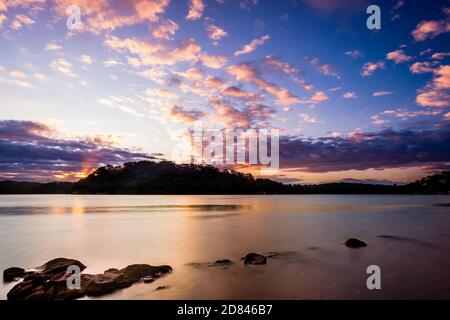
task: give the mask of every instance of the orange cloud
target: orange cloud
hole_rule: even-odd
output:
[[[411,59],[412,61],[412,57],[408,56],[403,50],[396,50],[386,54],[386,59],[391,60],[395,62],[395,64],[398,64],[410,61]]]
[[[324,92],[320,91],[317,92],[313,95],[312,100],[317,101],[323,101],[328,99],[328,97]]]
[[[434,77],[432,81],[425,86],[425,87],[418,91],[419,93],[416,97],[416,103],[419,105],[429,107],[446,107],[450,106],[450,65],[446,65],[440,67],[434,71]]]

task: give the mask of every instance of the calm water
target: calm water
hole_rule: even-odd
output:
[[[56,257],[76,258],[88,266],[86,273],[99,273],[111,267],[120,268],[132,263],[169,264],[174,268],[174,273],[150,284],[138,284],[101,298],[111,299],[307,299],[450,298],[450,196],[287,195],[283,196],[148,196],[8,195],[0,197],[0,270],[13,266],[32,268]],[[249,252],[267,253],[274,252],[279,255],[269,259],[266,266],[243,266],[239,259]],[[366,286],[366,267],[373,264],[381,266],[381,290],[369,291]],[[356,237],[368,242],[368,247],[355,250],[341,245],[348,237]],[[236,263],[228,269],[208,267],[205,263],[227,258]],[[0,284],[0,298],[5,300],[7,291],[15,284]],[[167,290],[154,291],[157,286],[169,286]]]

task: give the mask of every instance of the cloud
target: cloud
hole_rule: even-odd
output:
[[[5,79],[1,77],[0,78],[0,82],[17,86],[24,88],[32,88],[33,86],[32,84],[26,81],[10,79]]]
[[[15,30],[19,30],[23,25],[29,26],[35,23],[35,21],[28,17],[28,16],[20,14],[16,14],[15,18],[11,24],[11,28]]]
[[[242,49],[234,52],[234,56],[239,56],[247,54],[253,52],[258,46],[262,45],[271,38],[270,37],[269,35],[265,35],[261,37],[262,38],[255,39],[248,44],[244,46],[243,47]]]
[[[224,37],[228,35],[228,33],[224,30],[221,28],[217,26],[212,24],[208,24],[206,27],[206,29],[208,33],[208,37],[213,40],[217,41]]]
[[[422,89],[418,90],[418,94],[416,97],[416,104],[427,107],[450,107],[450,65],[446,65],[438,68],[434,70],[434,76],[431,82],[430,82]]]
[[[202,117],[203,117],[204,113],[199,111],[188,111],[176,105],[173,105],[170,110],[169,113],[170,117],[171,117],[177,121],[190,122],[192,122],[198,120]]]
[[[50,51],[48,50],[53,50],[53,51],[62,49],[62,47],[61,46],[54,43],[47,43],[45,49],[45,50]]]
[[[46,80],[47,78],[44,74],[40,73],[34,73],[34,77],[38,80]]]
[[[450,52],[437,52],[439,53],[435,53],[430,57],[433,59],[441,60],[448,56],[450,56]]]
[[[122,39],[115,36],[110,36],[103,42],[108,48],[113,49],[122,53],[124,52],[128,52],[135,55],[139,58],[142,65],[173,65],[179,62],[184,62],[186,61],[195,62],[200,58],[201,48],[194,39],[189,39],[180,43],[177,47],[170,49],[166,48],[164,45],[136,39],[137,38],[128,38]]]
[[[372,96],[377,97],[383,96],[390,95],[394,92],[391,91],[377,91],[373,93]]]
[[[0,27],[2,27],[3,23],[7,20],[9,19],[3,14],[0,14]]]
[[[347,92],[343,94],[342,97],[348,99],[352,99],[357,98],[357,97],[356,93],[352,92]]]
[[[418,41],[423,41],[434,38],[439,35],[450,31],[450,23],[448,19],[444,19],[446,20],[441,20],[421,21],[411,33],[415,41],[420,42]]]
[[[434,72],[435,68],[432,67],[432,63],[425,61],[427,62],[417,62],[411,65],[409,69],[411,72],[412,73],[419,74],[423,73]]]
[[[202,0],[190,0],[189,10],[187,15],[186,18],[186,19],[191,20],[196,20],[202,17],[205,6]]]
[[[355,132],[346,137],[326,137],[314,139],[306,139],[299,137],[280,137],[280,168],[291,168],[299,171],[314,172],[326,172],[333,171],[379,169],[422,166],[430,165],[436,167],[443,166],[450,161],[450,123],[440,125],[434,130],[423,130],[405,129],[401,130],[387,129],[376,132]]]
[[[389,109],[371,117],[373,124],[383,125],[390,122],[387,118],[397,118],[402,120],[406,120],[410,118],[414,118],[420,116],[438,116],[442,114],[442,110],[424,110],[412,111],[407,109],[397,108],[398,109],[389,110]]]
[[[114,5],[105,0],[92,1],[84,0],[55,0],[54,11],[61,17],[66,18],[66,9],[71,5],[77,5],[80,9],[82,13],[82,31],[89,31],[97,34],[103,31],[112,31],[118,28],[126,26],[131,26],[136,24],[154,22],[158,21],[159,17],[165,10],[171,0],[136,0],[120,1],[120,5]]]
[[[334,66],[331,65],[323,62],[318,58],[316,57],[313,58],[309,57],[305,57],[305,61],[317,68],[321,74],[322,73],[324,75],[331,76],[335,77],[339,79],[341,78],[341,76]]]
[[[301,113],[299,115],[303,122],[309,124],[314,124],[318,123],[318,120],[313,116],[306,113]]]
[[[44,181],[53,180],[58,177],[64,177],[68,180],[77,180],[92,169],[104,164],[120,164],[124,162],[148,159],[154,159],[153,156],[116,146],[110,141],[98,136],[90,136],[74,139],[68,139],[58,138],[63,134],[41,122],[12,120],[0,120],[0,177],[11,179],[43,180]]]
[[[178,98],[178,95],[176,93],[166,89],[162,89],[150,88],[145,91],[145,92],[148,96],[166,99],[174,99]]]
[[[61,58],[59,58],[51,62],[49,66],[54,70],[64,74],[71,77],[77,77],[77,75],[73,73],[71,63],[66,60],[67,59]]]
[[[179,28],[179,25],[175,22],[169,19],[167,19],[167,20],[155,27],[152,32],[153,37],[159,39],[172,40],[176,32]]]
[[[254,100],[258,100],[260,99],[259,95],[245,91],[237,87],[232,86],[226,88],[222,91],[222,95],[241,99]]]
[[[317,101],[323,101],[328,100],[328,96],[322,91],[319,91],[317,92],[313,95],[312,100]]]
[[[85,64],[91,65],[93,61],[92,57],[88,55],[81,55],[80,57],[80,61]]]
[[[365,77],[368,76],[372,75],[377,69],[385,69],[385,63],[382,61],[378,61],[380,62],[368,62],[364,64],[360,73],[360,75]]]
[[[262,105],[258,103],[253,103],[244,107],[243,110],[240,110],[236,107],[235,107],[216,98],[210,98],[211,105],[218,115],[214,121],[220,122],[225,124],[225,126],[233,128],[239,127],[246,128],[250,127],[254,124],[261,126],[265,124],[266,120],[273,118],[274,110],[267,106]]]
[[[289,75],[290,74],[297,73],[298,71],[295,67],[274,57],[273,55],[268,55],[263,60],[265,64],[274,69],[280,71],[285,74]]]
[[[363,56],[363,53],[359,50],[350,50],[352,51],[347,51],[344,53],[345,55],[350,57],[353,58],[358,58]]]
[[[123,65],[123,63],[121,62],[119,62],[113,59],[109,59],[104,61],[103,60],[103,65],[107,68],[113,67],[114,66]]]
[[[23,79],[27,78],[26,74],[20,71],[16,70],[13,70],[9,72],[9,76],[13,78],[16,78]]]
[[[255,68],[248,63],[241,63],[236,65],[230,66],[226,69],[228,73],[234,76],[237,81],[243,81],[252,83],[262,90],[276,97],[276,104],[283,106],[286,106],[302,102],[299,98],[294,95],[287,90],[267,81],[261,77]]]
[[[97,100],[98,103],[121,111],[122,112],[126,113],[135,117],[142,118],[145,116],[139,112],[134,108],[129,105],[135,103],[135,101],[127,97],[114,96],[110,96],[107,98],[102,98]]]
[[[386,59],[394,61],[397,64],[403,63],[412,60],[412,57],[408,56],[403,50],[396,50],[386,54]]]
[[[214,55],[204,55],[200,57],[203,64],[204,65],[210,68],[216,69],[220,69],[221,68],[226,64],[227,60],[227,58],[222,56]]]
[[[223,88],[226,84],[225,80],[219,77],[213,76],[208,76],[204,81],[205,86],[209,89],[212,90],[219,90]]]
[[[449,112],[444,115],[445,120],[450,121],[450,112]]]

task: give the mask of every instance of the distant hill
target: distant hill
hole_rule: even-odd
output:
[[[450,172],[446,171],[406,185],[391,185],[341,182],[313,185],[285,184],[267,179],[256,179],[251,175],[228,170],[222,170],[208,165],[178,164],[168,161],[155,162],[151,161],[128,162],[120,166],[113,166],[109,165],[101,167],[85,178],[73,183],[69,182],[38,183],[30,182],[0,181],[0,194],[67,194],[71,193],[82,194],[449,194],[450,188]]]

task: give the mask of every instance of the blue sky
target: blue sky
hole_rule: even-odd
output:
[[[186,138],[186,132],[196,119],[221,127],[280,128],[283,136],[281,147],[281,169],[273,179],[311,183],[346,179],[376,179],[397,182],[411,181],[428,173],[446,169],[449,164],[450,80],[449,51],[450,11],[448,1],[383,1],[379,3],[382,20],[381,30],[367,30],[366,22],[368,1],[294,0],[279,1],[249,0],[172,1],[166,0],[91,1],[81,0],[0,0],[0,93],[3,101],[0,110],[0,177],[25,180],[73,180],[83,176],[96,166],[109,162],[118,163],[159,153],[170,159],[171,151],[177,142]],[[70,31],[66,26],[66,8],[73,3],[81,8],[82,29]],[[36,157],[36,145],[47,151],[61,150],[52,157],[41,151],[42,158]],[[83,145],[73,148],[73,142],[90,142]]]

